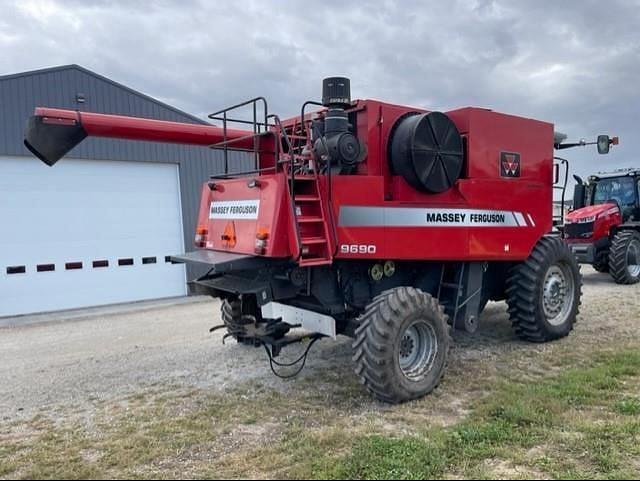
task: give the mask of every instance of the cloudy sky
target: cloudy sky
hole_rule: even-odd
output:
[[[640,125],[640,0],[616,1],[522,1],[512,0],[408,1],[281,1],[113,0],[0,0],[0,75],[74,62],[198,116],[258,94],[270,98],[271,110],[284,116],[296,113],[304,100],[319,98],[322,77],[341,74],[351,78],[353,97],[373,98],[438,110],[474,105],[549,121],[573,139],[592,138],[602,132],[621,136],[621,145],[608,156],[599,158],[594,148],[564,151],[580,175],[611,167],[640,166]]]

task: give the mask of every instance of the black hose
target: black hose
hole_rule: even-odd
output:
[[[299,375],[305,367],[309,352],[313,346],[322,337],[315,337],[309,344],[303,354],[299,358],[292,362],[288,363],[281,363],[275,360],[266,343],[262,342],[263,347],[264,347],[270,362],[270,367],[274,375],[281,379],[291,379]],[[276,369],[275,366],[280,367],[284,367],[286,368],[295,366],[301,362],[303,362],[294,373],[287,375],[280,374]]]

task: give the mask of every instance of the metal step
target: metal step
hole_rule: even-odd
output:
[[[304,267],[305,266],[314,266],[331,264],[332,262],[330,258],[314,257],[310,257],[312,258],[301,258],[299,261],[299,265]]]
[[[295,195],[295,201],[298,202],[319,202],[320,200],[319,196],[302,194],[300,195]]]
[[[301,223],[321,223],[324,221],[322,217],[303,216],[299,216],[298,218],[298,222]]]
[[[303,237],[300,242],[304,245],[312,245],[323,244],[328,243],[326,239],[322,237]]]

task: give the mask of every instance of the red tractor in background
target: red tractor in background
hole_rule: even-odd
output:
[[[626,169],[608,173],[602,173],[589,177],[587,182],[576,176],[577,183],[574,194],[574,210],[566,216],[564,231],[565,240],[581,263],[591,264],[598,272],[609,272],[617,284],[634,284],[640,282],[640,169]]]
[[[224,150],[226,164],[228,150],[242,150],[255,156],[255,170],[214,175],[203,186],[194,252],[174,256],[175,261],[206,265],[209,273],[189,283],[194,292],[222,298],[222,318],[227,335],[243,343],[265,346],[273,369],[281,349],[295,342],[345,335],[353,338],[355,370],[365,387],[379,399],[394,403],[418,398],[436,388],[443,374],[449,347],[449,326],[474,332],[481,312],[489,300],[506,300],[515,334],[531,342],[545,342],[567,336],[573,328],[580,304],[582,282],[576,258],[559,235],[553,235],[554,139],[553,124],[476,108],[464,108],[444,113],[368,100],[351,101],[349,78],[335,77],[324,79],[322,102],[305,102],[299,116],[284,121],[268,112],[266,99],[260,97],[210,115],[223,126],[203,126],[108,115],[38,108],[28,124],[25,145],[49,166],[56,162],[87,136],[160,141],[197,145]],[[249,117],[237,118],[234,113],[245,107],[250,111]],[[306,112],[310,104],[319,107],[314,113]]]

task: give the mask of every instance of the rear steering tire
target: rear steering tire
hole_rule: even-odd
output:
[[[610,251],[609,262],[611,274],[616,283],[626,285],[635,284],[640,282],[640,234],[634,231],[621,231],[614,237]]]
[[[412,287],[398,287],[386,291],[375,297],[361,316],[353,345],[356,372],[367,389],[377,398],[382,401],[395,404],[419,398],[431,392],[439,383],[442,377],[447,359],[450,341],[446,315],[442,306],[431,295]]]
[[[233,338],[239,343],[253,346],[258,344],[252,339],[247,339],[242,335],[245,331],[245,326],[261,320],[261,313],[257,306],[257,303],[253,304],[245,300],[244,313],[241,301],[239,297],[223,300],[221,307],[221,317],[227,330],[227,335]]]
[[[567,336],[572,330],[578,314],[581,302],[582,280],[578,262],[569,248],[561,239],[545,237],[538,242],[528,259],[512,268],[507,283],[507,300],[511,322],[516,334],[523,339],[532,342],[546,342]]]

